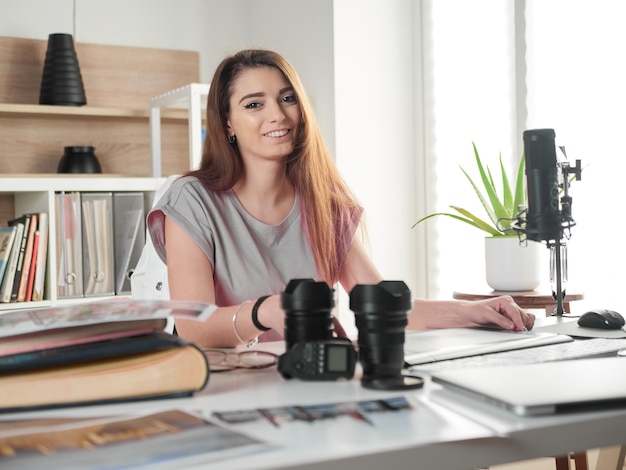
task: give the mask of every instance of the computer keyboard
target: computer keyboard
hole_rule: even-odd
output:
[[[595,357],[608,356],[615,356],[618,350],[626,348],[626,338],[591,338],[587,339],[577,339],[571,342],[500,352],[416,365],[409,368],[409,371],[436,372],[460,368],[517,365]],[[623,362],[626,366],[626,356]]]

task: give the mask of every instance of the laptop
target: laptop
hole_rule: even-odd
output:
[[[432,381],[457,394],[499,407],[520,416],[537,416],[606,409],[626,406],[626,357],[605,357],[599,358],[539,363],[515,366],[460,369],[436,372],[431,375]]]
[[[405,335],[404,354],[406,367],[447,360],[526,348],[574,341],[571,336],[552,332],[526,331],[528,332],[498,330],[481,328],[447,328],[418,331],[407,331]]]

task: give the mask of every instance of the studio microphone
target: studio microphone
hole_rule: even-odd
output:
[[[527,239],[540,242],[544,241],[548,242],[562,239],[562,220],[559,201],[559,186],[555,139],[555,133],[553,129],[535,129],[524,131],[523,135],[528,205],[526,217],[525,232]]]

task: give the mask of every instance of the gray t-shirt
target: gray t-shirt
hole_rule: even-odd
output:
[[[232,190],[216,192],[207,190],[196,177],[182,177],[174,182],[148,215],[148,229],[158,256],[165,262],[164,216],[169,217],[197,243],[212,265],[217,305],[232,305],[264,295],[281,293],[291,279],[308,278],[320,280],[303,225],[299,201],[296,194],[294,206],[285,219],[277,225],[268,225],[256,219],[248,213]]]

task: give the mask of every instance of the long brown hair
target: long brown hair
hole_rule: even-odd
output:
[[[346,253],[342,251],[344,238],[354,233],[352,212],[362,210],[356,198],[343,181],[326,146],[314,114],[312,106],[296,71],[287,60],[277,53],[266,50],[244,50],[224,59],[217,68],[212,80],[207,100],[207,126],[200,169],[187,173],[200,179],[209,190],[218,191],[231,189],[244,173],[244,164],[237,145],[231,144],[228,140],[226,125],[230,110],[230,100],[234,80],[245,70],[257,67],[272,67],[280,71],[291,85],[297,98],[301,113],[301,120],[294,150],[287,158],[286,170],[287,176],[300,196],[307,232],[319,273],[325,281],[332,285],[337,281]]]

